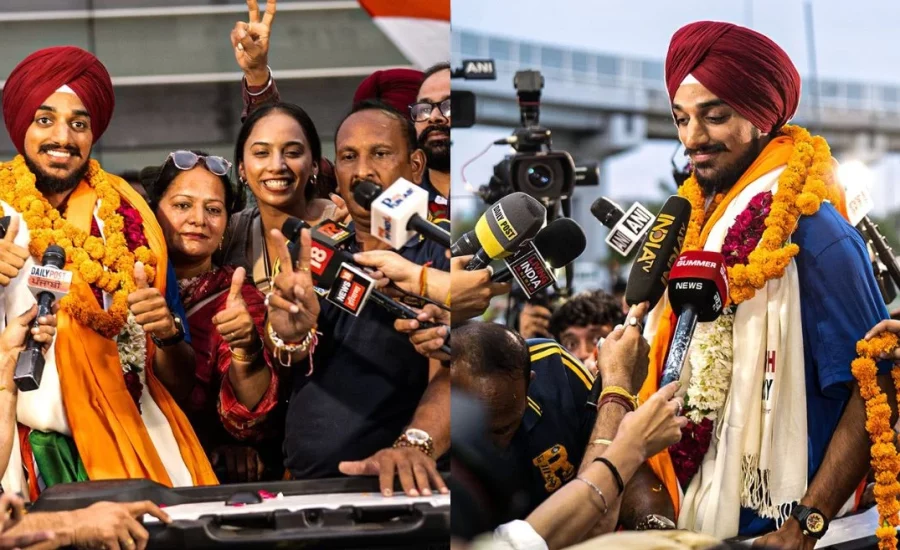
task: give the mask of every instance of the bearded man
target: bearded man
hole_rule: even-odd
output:
[[[666,61],[666,82],[678,135],[692,161],[693,173],[678,192],[692,203],[691,221],[683,248],[723,252],[728,266],[730,310],[715,322],[698,324],[681,381],[686,391],[686,414],[691,420],[680,443],[652,461],[680,508],[678,526],[723,538],[776,531],[761,538],[758,543],[781,548],[812,548],[868,471],[869,447],[864,403],[850,370],[856,343],[872,325],[887,317],[862,238],[845,219],[844,197],[835,179],[835,164],[825,140],[787,122],[794,116],[800,97],[800,76],[786,53],[770,39],[754,31],[730,23],[696,22],[679,29],[672,38]],[[646,399],[656,390],[676,321],[665,297],[650,315],[646,334],[652,339],[650,372],[640,395]],[[893,401],[893,386],[888,378],[881,384]],[[889,364],[881,364],[881,374],[888,373]]]
[[[19,430],[1,485],[6,492],[22,492],[34,499],[41,488],[60,482],[120,478],[147,478],[171,486],[215,484],[216,478],[192,428],[172,396],[185,394],[189,373],[178,373],[177,365],[193,359],[183,339],[184,331],[166,304],[167,260],[164,236],[148,206],[124,180],[106,172],[90,156],[92,148],[108,126],[115,102],[109,73],[95,56],[76,47],[51,47],[31,54],[12,71],[3,90],[2,105],[5,125],[20,156],[0,166],[0,200],[5,214],[13,218],[8,235],[0,245],[0,283],[4,288],[1,313],[10,319],[31,307],[35,300],[27,285],[28,273],[51,243],[61,246],[66,252],[66,267],[74,276],[67,296],[61,300],[56,341],[49,351],[39,389],[18,393],[16,411]]]

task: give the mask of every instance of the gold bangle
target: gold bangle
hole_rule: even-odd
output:
[[[610,446],[612,442],[611,440],[602,438],[597,438],[590,443],[590,445],[601,445]]]
[[[248,354],[244,354],[243,352],[230,348],[232,359],[242,362],[252,363],[261,353],[262,349],[260,348]]]
[[[634,395],[630,393],[622,387],[616,386],[610,386],[603,389],[600,395],[600,400],[607,395],[612,394],[618,395],[624,398],[633,404],[635,409],[639,406],[639,399]]]

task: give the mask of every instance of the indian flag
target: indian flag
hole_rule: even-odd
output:
[[[405,57],[420,69],[425,69],[439,62],[447,62],[449,57],[450,15],[450,0],[359,0],[360,5],[366,10],[376,24],[391,40]]]

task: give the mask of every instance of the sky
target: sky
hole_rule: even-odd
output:
[[[462,29],[572,48],[637,57],[664,59],[670,37],[680,27],[689,22],[706,19],[728,21],[748,26],[769,36],[785,49],[803,76],[809,75],[809,56],[804,21],[804,0],[735,0],[715,2],[708,0],[553,0],[451,0],[452,29]],[[812,0],[817,71],[820,77],[900,85],[900,34],[896,31],[900,16],[900,2],[883,0]],[[670,158],[676,144],[667,142],[648,142],[641,146],[610,159],[603,167],[612,197],[622,194],[634,199],[657,197],[659,179],[671,179]],[[477,201],[462,186],[458,176],[461,164],[482,150],[487,142],[508,135],[512,129],[476,127],[470,130],[454,130],[453,159],[454,198],[460,203]],[[900,183],[900,157],[891,155],[873,164],[873,194],[877,212],[900,205],[900,193],[892,188]],[[465,172],[475,187],[488,181],[492,166],[508,151],[495,146],[483,157],[471,165]]]

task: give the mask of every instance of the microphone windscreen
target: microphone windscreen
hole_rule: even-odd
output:
[[[691,206],[688,200],[679,196],[671,196],[663,206],[641,243],[638,255],[632,267],[626,288],[625,301],[630,305],[635,305],[648,300],[652,308],[657,303],[666,290],[669,274],[675,261],[681,252],[691,215]]]
[[[623,217],[625,213],[619,205],[605,197],[600,197],[592,204],[590,210],[593,216],[605,226],[611,229]]]
[[[358,183],[353,189],[354,200],[365,209],[369,210],[375,199],[382,193],[382,189],[377,185],[367,180],[365,180]]]
[[[52,244],[47,247],[42,258],[42,265],[47,266],[52,266],[62,270],[66,262],[66,254],[64,249],[60,245]]]
[[[490,258],[494,259],[503,258],[516,251],[525,240],[533,238],[542,227],[546,218],[546,209],[541,203],[531,196],[521,192],[516,192],[504,197],[488,209],[476,224],[475,230],[477,239],[481,247]]]
[[[533,240],[534,245],[550,266],[556,269],[567,265],[579,257],[584,251],[586,247],[586,239],[584,231],[578,223],[569,218],[558,218],[539,231]]]
[[[299,219],[294,217],[288,217],[284,222],[281,230],[286,239],[290,242],[298,242],[300,235],[302,229],[309,226],[306,223]]]

